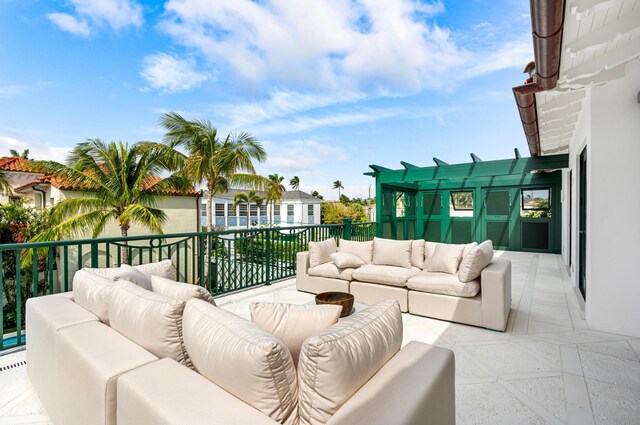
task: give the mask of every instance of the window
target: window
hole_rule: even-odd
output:
[[[230,203],[228,204],[227,205],[227,215],[230,216],[236,216],[236,212],[233,206],[234,205]]]
[[[267,214],[267,206],[263,204],[260,207],[259,215],[262,216],[266,216]]]
[[[308,205],[308,214],[309,216],[313,216],[314,214],[314,205]]]
[[[294,214],[294,205],[287,205],[287,216],[293,216]]]
[[[239,215],[242,216],[246,216],[247,212],[247,204],[245,203],[241,204],[239,204]]]
[[[274,206],[273,204],[274,215],[279,217],[281,214],[281,206],[279,204],[275,204]]]
[[[528,218],[544,218],[551,217],[551,188],[541,188],[539,189],[521,189],[521,216]]]
[[[462,192],[451,192],[451,201],[454,211],[473,211],[473,192],[469,191]]]
[[[396,217],[405,217],[406,208],[405,197],[405,193],[403,192],[396,192]]]
[[[224,204],[216,203],[215,206],[215,216],[218,217],[224,217]]]
[[[257,216],[258,214],[258,206],[255,204],[250,204],[250,215],[253,216]]]

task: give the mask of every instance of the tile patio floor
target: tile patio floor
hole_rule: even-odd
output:
[[[582,318],[561,257],[557,255],[506,252],[498,254],[511,259],[513,268],[512,306],[507,331],[502,333],[404,314],[404,341],[417,340],[453,349],[456,359],[456,397],[458,425],[566,424],[587,425],[640,424],[640,339],[589,330]],[[25,355],[24,351],[0,356],[0,424],[43,424],[50,423],[26,376],[24,364],[5,370],[6,366],[25,361]],[[248,304],[253,301],[273,301],[295,303],[307,303],[313,299],[313,295],[297,292],[294,279],[232,295],[217,299],[220,306],[244,317],[249,318]]]

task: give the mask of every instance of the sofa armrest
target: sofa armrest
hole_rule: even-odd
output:
[[[309,258],[309,254],[308,250],[303,252],[298,252],[297,257],[296,272],[297,276],[308,276],[308,270],[310,267]]]
[[[490,265],[485,268],[481,273],[482,314],[483,326],[490,329],[504,331],[506,327],[511,305],[511,260],[495,257]]]
[[[350,399],[345,403],[327,423],[327,425],[421,425],[426,424],[455,425],[455,364],[454,355],[451,350],[413,341],[401,350],[388,362]]]
[[[197,373],[169,358],[165,358],[148,364],[121,375],[117,384],[117,425],[234,425],[278,425],[275,421],[227,392]]]

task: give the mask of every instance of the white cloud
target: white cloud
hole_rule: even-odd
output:
[[[504,69],[515,67],[523,68],[529,61],[533,59],[533,49],[530,35],[526,35],[512,41],[508,41],[504,44],[496,47],[488,53],[482,57],[478,57],[473,67],[469,68],[466,74],[467,77],[473,77]]]
[[[72,15],[64,13],[52,13],[47,15],[50,20],[61,29],[76,35],[83,36],[87,36],[90,34],[90,30],[89,26],[85,20],[80,20]]]
[[[0,85],[0,98],[18,97],[19,96],[25,95],[51,85],[52,83],[48,81],[40,81],[30,84],[18,84]]]
[[[150,87],[157,89],[161,89],[167,92],[173,92],[185,90],[198,86],[208,79],[209,75],[195,69],[195,64],[192,60],[186,59],[180,59],[170,55],[162,53],[158,53],[146,57],[144,60],[144,68],[140,75],[146,79]]]
[[[76,35],[85,36],[89,35],[93,27],[106,25],[115,30],[120,30],[129,26],[140,27],[144,22],[142,7],[133,0],[70,0],[76,14],[60,13],[52,13],[46,16],[61,29]]]
[[[410,0],[364,0],[357,2],[349,0],[308,0],[301,2],[230,0],[213,2],[202,0],[169,0],[165,7],[168,17],[160,26],[178,42],[196,49],[210,61],[229,70],[234,77],[244,84],[258,86],[267,85],[327,92],[390,91],[405,93],[442,86],[442,77],[448,71],[465,63],[472,56],[469,52],[458,47],[451,38],[449,31],[429,22],[431,17],[444,9],[440,2],[428,4]]]
[[[49,160],[53,159],[57,161],[64,161],[67,155],[72,148],[58,147],[38,140],[18,138],[7,136],[0,136],[0,146],[3,146],[3,150],[0,154],[0,156],[4,156],[9,155],[9,149],[14,149],[20,153],[26,149],[29,149],[29,158],[41,160]]]
[[[269,144],[269,155],[266,162],[265,167],[276,172],[293,174],[308,175],[313,174],[317,165],[329,161],[344,161],[348,159],[347,152],[342,148],[321,143],[315,140],[305,139],[307,140],[297,140],[287,144],[273,145]]]

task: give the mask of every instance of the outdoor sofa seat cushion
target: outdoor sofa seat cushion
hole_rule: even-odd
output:
[[[479,280],[473,280],[464,283],[460,281],[457,275],[439,272],[421,271],[407,281],[407,286],[410,290],[462,297],[474,297],[480,290],[480,284]]]
[[[365,282],[376,283],[393,286],[406,287],[406,281],[421,270],[417,268],[408,268],[402,267],[371,264],[372,265],[366,265],[354,270],[352,274],[354,280]]]
[[[311,276],[323,277],[328,278],[338,279],[342,280],[349,281],[353,280],[353,272],[357,269],[351,268],[341,269],[336,266],[333,262],[327,262],[308,269],[308,274]]]

